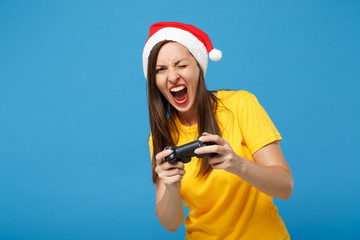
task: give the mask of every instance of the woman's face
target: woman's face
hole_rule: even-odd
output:
[[[156,63],[156,83],[157,87],[172,106],[181,114],[187,115],[196,113],[195,99],[199,80],[200,71],[196,60],[184,46],[175,42],[168,42],[159,51]]]

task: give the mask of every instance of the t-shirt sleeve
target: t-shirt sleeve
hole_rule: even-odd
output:
[[[240,112],[239,117],[240,127],[243,135],[243,139],[249,150],[251,154],[253,154],[260,149],[266,145],[277,140],[283,140],[280,134],[264,109],[259,103],[257,99],[254,95],[249,93],[249,96],[247,100],[245,100],[245,105],[243,105],[242,109],[239,109]]]

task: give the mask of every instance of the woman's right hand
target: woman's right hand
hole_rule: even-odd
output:
[[[159,153],[155,156],[156,160],[156,166],[155,171],[158,175],[155,185],[156,193],[156,214],[158,218],[160,223],[168,230],[172,232],[176,231],[183,221],[184,216],[180,192],[181,184],[182,179],[185,173],[184,164],[181,162],[170,163],[165,161],[165,157],[169,156],[173,151],[168,149]]]
[[[174,163],[170,163],[166,161],[165,162],[165,157],[169,156],[172,152],[172,150],[166,149],[168,150],[164,150],[156,155],[156,161],[157,167],[156,165],[155,171],[158,175],[160,181],[168,188],[173,188],[177,190],[180,190],[181,185],[181,181],[185,173],[184,167],[184,163],[180,161],[178,161]]]

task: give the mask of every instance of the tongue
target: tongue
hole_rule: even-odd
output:
[[[184,89],[177,92],[172,92],[173,97],[178,101],[181,101],[185,99],[187,95],[187,90],[185,87]]]

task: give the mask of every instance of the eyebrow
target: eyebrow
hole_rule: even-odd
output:
[[[179,64],[181,61],[188,60],[188,58],[183,58],[175,62],[175,66]],[[166,65],[157,64],[156,67],[162,67]]]

